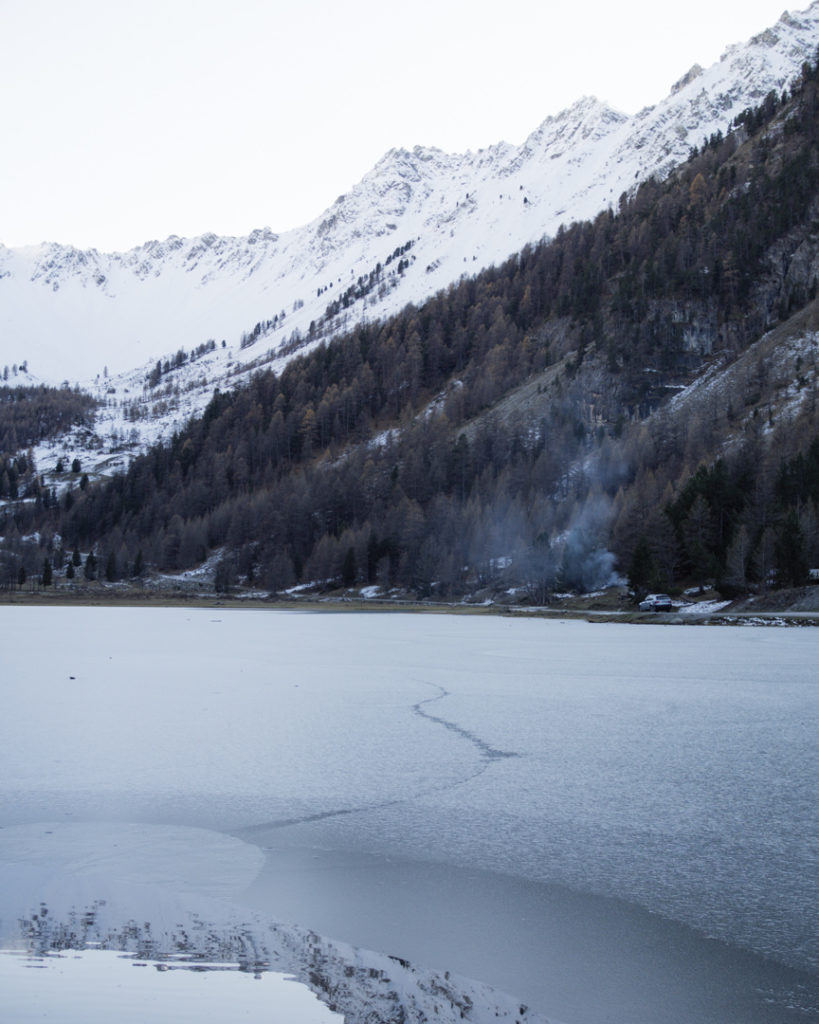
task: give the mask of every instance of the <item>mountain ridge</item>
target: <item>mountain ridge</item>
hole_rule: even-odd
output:
[[[192,348],[212,338],[234,347],[255,322],[283,313],[288,341],[296,331],[303,336],[325,315],[328,299],[382,263],[395,247],[414,242],[413,258],[391,285],[347,309],[345,323],[391,315],[408,302],[420,302],[463,275],[497,263],[525,245],[554,234],[561,223],[593,217],[650,175],[664,177],[694,147],[772,90],[781,90],[813,53],[819,40],[819,2],[801,13],[785,13],[774,26],[726,50],[718,64],[678,81],[667,98],[629,117],[592,97],[581,97],[567,109],[544,119],[519,147],[502,142],[475,152],[448,154],[431,146],[390,149],[369,173],[306,226],[280,233],[262,227],[245,236],[201,236],[150,241],[120,254],[49,243],[13,250],[0,245],[0,329],[4,339],[2,362],[25,363],[40,381],[89,383],[106,367],[116,375],[183,348]]]

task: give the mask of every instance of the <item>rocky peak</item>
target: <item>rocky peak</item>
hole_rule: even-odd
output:
[[[671,95],[677,95],[683,89],[703,73],[703,68],[696,62],[686,74],[681,77],[678,81],[674,83],[671,89]]]

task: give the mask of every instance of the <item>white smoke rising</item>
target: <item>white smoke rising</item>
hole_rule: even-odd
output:
[[[558,553],[558,567],[555,582],[561,589],[572,589],[583,593],[602,588],[620,580],[616,572],[617,557],[607,548],[606,541],[613,512],[612,502],[601,494],[587,500],[565,532],[553,542],[552,548]]]

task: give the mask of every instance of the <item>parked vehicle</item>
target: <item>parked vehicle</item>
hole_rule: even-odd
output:
[[[641,611],[671,611],[673,607],[671,599],[668,595],[662,594],[650,594],[644,600],[640,602],[639,607]]]

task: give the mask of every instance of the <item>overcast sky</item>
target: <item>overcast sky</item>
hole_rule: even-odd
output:
[[[712,64],[730,43],[741,42],[778,20],[784,0],[690,0],[669,10],[650,0],[589,0],[559,4],[537,0],[233,0],[0,0],[0,241],[13,247],[47,240],[116,251],[171,234],[244,234],[262,225],[281,231],[308,222],[364,175],[390,147],[423,144],[454,151],[474,150],[502,140],[518,144],[547,117],[588,93],[629,114],[660,101],[693,63]]]

